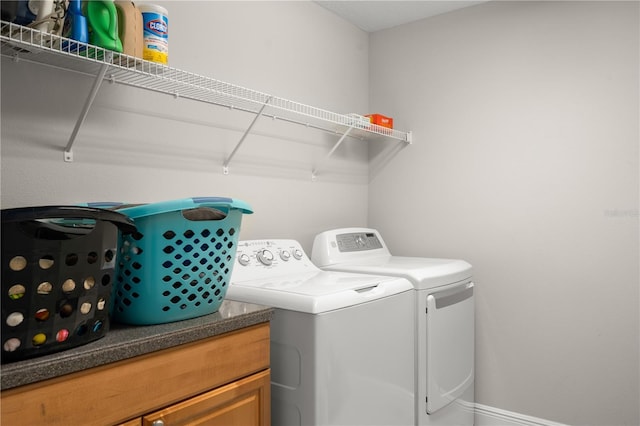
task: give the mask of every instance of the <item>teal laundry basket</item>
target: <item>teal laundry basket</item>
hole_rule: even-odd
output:
[[[113,288],[111,315],[113,320],[121,323],[139,325],[158,324],[188,319],[216,312],[224,299],[233,267],[242,218],[243,214],[252,214],[251,207],[243,201],[220,197],[202,197],[167,201],[129,207],[125,205],[115,208],[135,222],[138,231],[130,235],[121,233],[119,237],[116,272],[116,281]]]

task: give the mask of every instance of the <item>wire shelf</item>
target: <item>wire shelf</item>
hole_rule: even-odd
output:
[[[92,76],[101,81],[95,82],[98,88],[102,80],[216,105],[290,122],[334,133],[343,134],[365,140],[382,137],[411,143],[411,133],[387,128],[366,122],[349,114],[341,114],[296,102],[165,65],[110,51],[102,48],[4,21],[0,21],[1,54],[14,60],[33,62],[56,68]],[[65,151],[71,151],[72,139]]]

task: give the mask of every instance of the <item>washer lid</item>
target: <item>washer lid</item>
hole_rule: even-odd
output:
[[[464,260],[393,256],[374,256],[366,258],[361,258],[355,263],[344,262],[323,267],[323,269],[328,270],[375,274],[407,278],[413,284],[416,289],[427,289],[450,284],[468,279],[472,276],[472,266]]]
[[[226,298],[234,300],[271,306],[277,308],[315,314],[321,313],[356,305],[392,296],[413,289],[411,283],[401,278],[329,271],[320,271],[265,279],[259,279],[244,281],[232,281],[227,289]]]

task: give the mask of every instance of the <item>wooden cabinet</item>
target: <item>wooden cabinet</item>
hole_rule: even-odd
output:
[[[117,424],[129,426],[138,425],[151,425],[160,420],[166,425],[198,424],[217,425],[270,425],[269,323],[264,323],[233,332],[76,373],[3,391],[1,395],[2,425],[106,425]]]
[[[270,409],[265,403],[267,399],[265,393],[269,391],[270,381],[269,371],[264,371],[246,378],[166,408],[142,417],[142,426],[156,426],[160,424],[175,426],[182,425],[207,425],[216,426],[237,425],[241,426],[248,425],[261,425],[270,424],[267,420]]]

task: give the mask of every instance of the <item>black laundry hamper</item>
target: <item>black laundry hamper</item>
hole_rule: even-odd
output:
[[[2,339],[1,360],[5,363],[57,352],[94,341],[104,336],[109,328],[109,309],[117,251],[118,231],[126,234],[135,232],[136,228],[132,220],[121,213],[99,208],[71,206],[41,206],[1,210],[2,274],[1,288],[2,322]]]

